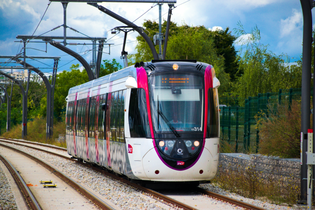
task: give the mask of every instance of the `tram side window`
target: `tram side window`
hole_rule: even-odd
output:
[[[78,136],[79,135],[80,123],[80,101],[77,102],[77,106],[76,121],[76,135]]]
[[[121,91],[120,102],[120,110],[119,108],[120,115],[119,122],[120,126],[120,130],[119,134],[120,133],[119,137],[121,142],[125,142],[124,133],[124,105],[125,95],[125,91]]]
[[[149,125],[147,107],[146,97],[145,90],[141,88],[142,89],[132,89],[131,92],[129,110],[129,121],[130,131],[131,137],[147,137],[147,138],[151,137],[150,129]]]
[[[81,102],[81,107],[82,105],[81,110],[81,124],[82,122],[81,127],[81,136],[85,136],[85,131],[84,133],[85,129],[85,122],[86,106],[86,99],[82,99]]]
[[[94,97],[89,98],[91,99],[90,104],[90,110],[89,115],[90,113],[89,120],[89,137],[94,137],[95,116],[95,106],[96,98]]]
[[[208,92],[208,108],[207,127],[207,136],[208,138],[213,137],[219,137],[218,122],[218,116],[217,93],[216,89],[214,89],[210,88]]]
[[[100,97],[98,109],[98,127],[99,135],[99,139],[104,139],[104,127],[101,125],[103,125],[104,117],[104,111],[102,109],[102,104],[105,103],[105,95],[101,95]]]
[[[70,129],[72,132],[73,128],[74,116],[74,102],[71,103],[70,119]]]
[[[89,121],[89,104],[91,103],[88,103],[88,99],[84,99],[85,101],[85,103],[83,107],[84,115],[84,121],[83,119],[84,125],[84,132],[85,130],[84,135],[85,135],[86,131],[88,136],[89,129],[88,131],[89,127],[87,126],[89,126],[88,122],[89,123],[88,119]]]
[[[72,116],[73,102],[69,102],[68,106],[67,115],[67,130],[69,135],[71,131],[72,130],[71,126],[72,120]]]
[[[116,118],[115,122],[116,132],[116,141],[120,141],[120,126],[121,128],[120,121],[120,116],[121,118],[120,114],[121,104],[120,106],[121,92],[120,90],[118,93],[117,91],[116,107]]]
[[[79,131],[78,136],[84,136],[84,130],[85,126],[84,122],[86,121],[84,121],[85,117],[85,109],[84,109],[86,101],[85,99],[81,99],[79,102],[80,110],[79,109],[80,115],[78,120],[80,121]]]
[[[112,141],[116,141],[116,117],[117,119],[116,112],[117,96],[117,92],[113,92],[111,95],[111,100],[110,117],[110,123],[111,139]]]

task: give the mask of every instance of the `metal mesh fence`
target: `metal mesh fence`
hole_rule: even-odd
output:
[[[279,104],[285,103],[289,105],[289,107],[293,100],[301,100],[301,89],[290,89],[284,90],[280,89],[278,93],[269,93],[259,94],[255,97],[247,97],[244,104],[244,99],[240,99],[233,97],[226,97],[220,98],[220,104],[225,104],[220,106],[220,120],[221,136],[221,140],[229,145],[232,151],[230,152],[257,153],[259,148],[259,131],[256,125],[258,120],[265,114],[268,116],[268,111],[269,107],[275,107]],[[243,103],[243,106],[237,106]]]

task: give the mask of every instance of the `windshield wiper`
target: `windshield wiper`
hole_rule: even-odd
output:
[[[168,120],[164,114],[160,111],[158,109],[158,113],[166,123],[170,129],[177,138],[181,137],[180,136],[179,134]]]

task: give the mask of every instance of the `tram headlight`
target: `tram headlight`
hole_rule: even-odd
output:
[[[184,140],[185,144],[186,147],[190,155],[194,155],[199,151],[200,151],[201,142],[198,140]]]
[[[199,141],[194,141],[194,146],[197,147],[201,144],[200,143]]]
[[[185,143],[186,147],[191,147],[192,146],[192,142],[190,140],[186,140]]]
[[[159,144],[160,147],[164,147],[165,143],[164,141],[160,141]]]
[[[173,148],[175,143],[175,141],[173,140],[169,140],[165,142],[167,142],[167,147],[169,147],[169,149]]]
[[[170,155],[173,149],[175,144],[175,140],[162,140],[158,142],[158,145],[159,147],[163,152],[164,153],[167,155]]]

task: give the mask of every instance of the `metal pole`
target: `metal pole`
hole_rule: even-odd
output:
[[[23,51],[23,55],[24,59],[23,57],[24,61],[24,64],[26,61],[26,39],[23,39],[23,43],[24,47]],[[25,71],[26,68],[26,65],[25,64],[23,66]],[[11,73],[12,75],[12,72]]]
[[[96,72],[95,77],[98,78],[99,78],[100,74],[100,69],[102,57],[103,48],[104,44],[104,41],[100,40],[102,41],[99,41],[98,53],[97,57],[96,66]]]
[[[301,111],[302,111],[301,116],[301,174],[300,181],[301,185],[300,189],[301,191],[300,199],[298,202],[302,204],[306,204],[307,198],[307,166],[306,162],[307,150],[307,133],[310,126],[310,95],[311,61],[311,55],[312,33],[312,25],[311,2],[308,0],[300,0],[303,13],[303,24],[304,22],[303,31],[303,51],[302,58],[303,56],[302,67],[302,88]]]
[[[66,30],[67,26],[66,23],[66,10],[68,3],[69,2],[62,2],[62,3],[64,10],[64,26],[63,24],[64,30],[64,46],[66,46],[67,45],[66,40]]]
[[[121,55],[122,53],[122,57],[124,62],[124,67],[128,67],[128,63],[127,54],[128,54],[125,50],[126,41],[127,37],[127,33],[130,31],[124,31],[125,35],[124,33],[123,49]]]
[[[0,74],[3,75],[11,80],[17,84],[18,84],[21,90],[22,94],[22,102],[23,108],[22,106],[23,111],[22,116],[22,138],[24,138],[27,134],[27,96],[25,91],[24,88],[20,82],[13,77],[1,71],[0,70]],[[12,92],[12,87],[11,89],[11,94]]]
[[[27,96],[25,92],[26,91],[22,91],[22,95],[23,105],[22,110],[23,108],[22,121],[22,139],[24,139],[27,135]]]
[[[96,59],[96,40],[92,40],[92,60],[91,65],[90,65],[93,72],[96,78],[97,78],[96,69],[96,63],[95,65]]]
[[[163,60],[165,60],[166,54],[167,45],[169,33],[170,22],[171,20],[172,11],[172,7],[174,6],[173,4],[169,4],[169,8],[168,15],[167,25],[165,35],[164,47],[163,52]]]
[[[66,47],[59,43],[52,40],[50,40],[49,43],[55,47],[63,51],[77,59],[84,67],[88,75],[90,81],[95,79],[95,76],[93,72],[90,67],[90,66],[84,58],[79,54]]]
[[[161,13],[162,8],[162,4],[160,2],[159,7],[159,59],[163,59],[162,54],[162,28],[161,26],[162,22],[161,24],[162,20],[161,20],[162,18],[162,13],[161,15],[162,11]]]
[[[312,198],[313,184],[312,173],[313,165],[308,162],[307,171],[307,187],[308,185],[307,192],[307,199],[308,209],[312,209]],[[308,129],[308,153],[313,153],[313,129]]]
[[[50,136],[51,120],[50,122],[51,114],[51,110],[50,112],[51,106],[51,88],[47,88],[47,97],[46,118],[46,141],[52,136]]]
[[[98,3],[88,3],[88,4],[97,8],[101,11],[110,16],[131,27],[139,33],[145,40],[149,46],[151,50],[153,57],[155,60],[159,60],[159,57],[153,44],[151,40],[148,35],[144,32],[144,30],[128,20],[118,15],[113,12],[102,6],[97,4]]]

